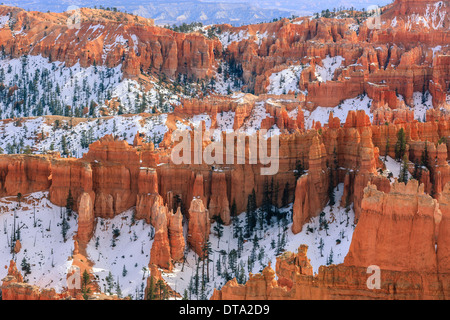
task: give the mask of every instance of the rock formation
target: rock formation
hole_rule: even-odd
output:
[[[80,242],[87,244],[91,238],[93,234],[95,226],[94,206],[90,195],[86,192],[81,195],[79,200],[80,202],[78,206],[78,228],[77,237]]]
[[[204,256],[203,250],[204,246],[209,238],[210,228],[210,222],[208,210],[205,207],[201,199],[194,198],[191,202],[189,210],[188,242],[192,249],[200,256]]]
[[[153,69],[165,74],[170,77],[174,77],[178,74],[186,74],[195,78],[204,78],[212,75],[213,66],[217,53],[221,53],[221,43],[216,40],[209,40],[204,36],[197,33],[177,33],[167,29],[153,26],[152,20],[124,13],[93,9],[81,8],[79,12],[80,17],[79,28],[73,28],[68,22],[71,12],[51,13],[30,12],[17,8],[2,6],[0,10],[0,16],[8,16],[13,23],[11,28],[2,28],[0,39],[4,45],[6,53],[16,57],[26,54],[41,55],[53,61],[62,61],[68,66],[72,66],[79,62],[82,67],[88,67],[94,64],[114,67],[121,64],[123,72],[129,77],[137,77],[140,73],[140,69],[146,70]]]
[[[421,299],[445,299],[449,292],[448,248],[447,211],[450,183],[444,188],[441,203],[423,192],[423,185],[419,186],[417,181],[411,180],[407,185],[395,182],[389,193],[378,191],[375,185],[369,184],[364,191],[361,215],[352,238],[351,246],[343,264],[319,267],[319,273],[313,276],[306,255],[306,247],[300,247],[297,256],[288,252],[276,258],[278,281],[274,281],[274,277],[267,276],[275,272],[268,266],[261,275],[252,275],[245,285],[238,285],[235,279],[228,282],[220,291],[215,290],[212,299],[250,299],[256,296],[263,299]],[[380,269],[380,288],[372,288],[368,286],[373,269],[367,269],[374,266]]]

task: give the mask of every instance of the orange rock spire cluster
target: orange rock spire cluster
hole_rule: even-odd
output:
[[[81,256],[94,233],[97,218],[110,219],[131,208],[135,211],[134,217],[152,225],[155,231],[149,262],[153,277],[162,279],[159,268],[171,273],[176,262],[182,262],[188,247],[200,256],[204,256],[213,220],[219,216],[226,226],[232,223],[232,205],[238,214],[247,210],[248,196],[254,192],[256,205],[262,206],[265,186],[269,183],[276,185],[279,191],[274,200],[279,205],[284,198],[293,203],[292,232],[297,235],[311,218],[318,216],[329,201],[329,189],[343,183],[343,197],[337,201],[343,208],[353,206],[356,227],[347,256],[342,264],[321,267],[315,276],[307,254],[307,245],[300,246],[297,253],[286,252],[277,257],[275,271],[270,264],[259,274],[251,274],[246,284],[239,284],[235,278],[213,293],[212,299],[447,299],[450,293],[450,165],[450,117],[447,111],[450,78],[449,31],[450,3],[442,1],[440,20],[426,25],[411,21],[412,15],[424,15],[430,4],[424,0],[398,0],[383,9],[380,28],[370,29],[364,22],[354,29],[355,18],[333,19],[284,19],[275,22],[239,27],[221,26],[221,31],[233,34],[246,33],[248,37],[230,43],[225,49],[221,42],[196,33],[183,34],[156,27],[149,20],[122,13],[116,15],[102,10],[81,9],[83,20],[78,31],[67,29],[67,13],[47,14],[0,6],[0,16],[10,14],[17,23],[9,28],[0,28],[0,39],[7,53],[16,58],[26,54],[37,54],[72,65],[90,66],[97,63],[112,67],[121,65],[125,77],[138,78],[142,70],[153,68],[173,79],[181,74],[197,79],[211,77],[223,59],[231,59],[242,66],[244,88],[258,95],[249,94],[183,99],[167,117],[167,132],[157,148],[138,132],[132,145],[110,134],[91,144],[82,158],[61,158],[58,154],[36,155],[0,155],[0,197],[48,190],[50,202],[64,207],[70,192],[78,218],[74,261],[81,264]],[[260,175],[261,165],[237,164],[214,166],[205,164],[175,165],[169,156],[175,144],[170,140],[178,122],[186,123],[189,117],[206,114],[211,118],[211,129],[218,128],[219,114],[233,112],[233,130],[242,129],[257,107],[262,106],[266,114],[258,129],[279,128],[279,171],[271,177]],[[42,290],[26,283],[12,260],[2,284],[3,299],[79,299],[79,293]],[[421,175],[405,184],[382,173],[385,168],[382,157],[396,157],[399,130],[405,133],[405,154],[410,174],[414,174],[413,164],[428,163],[421,167]],[[336,107],[345,99],[366,95],[372,100],[370,104],[348,112],[344,123],[330,111],[327,124],[317,121],[306,131],[305,118],[318,107]],[[291,66],[300,66],[303,71],[297,80],[300,91],[277,95],[267,93],[271,75]],[[426,112],[426,121],[414,120],[414,93],[427,91],[432,95],[433,108]],[[378,265],[383,275],[381,289],[373,290],[367,287],[367,267]],[[326,82],[319,75],[328,58],[342,57],[342,64]],[[297,179],[294,173],[300,163],[306,172]],[[124,35],[125,43],[115,43],[111,35]],[[206,148],[212,141],[206,138],[201,147]],[[13,250],[25,250],[19,241]],[[92,20],[100,26],[92,33]],[[244,156],[247,160],[251,152],[247,146]],[[260,34],[271,35],[256,42]],[[103,55],[105,45],[112,49]]]

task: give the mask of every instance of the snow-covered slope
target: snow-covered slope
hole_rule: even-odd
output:
[[[112,219],[107,219],[97,218],[96,229],[92,238],[88,245],[87,250],[88,258],[94,263],[93,270],[102,291],[111,294],[116,294],[121,291],[121,296],[126,296],[131,295],[133,299],[141,299],[141,294],[146,284],[146,279],[149,275],[148,265],[150,260],[150,252],[153,241],[154,233],[153,227],[142,220],[133,221],[134,208],[118,215]],[[110,288],[107,277],[112,274],[112,284]],[[114,234],[114,230],[119,230],[119,235]]]
[[[333,79],[336,69],[340,68],[342,64],[345,59],[340,56],[329,57],[328,54],[326,58],[322,60],[322,66],[316,66],[316,76],[320,83],[321,82],[325,82],[330,81]]]
[[[171,111],[170,104],[177,104],[179,100],[178,96],[160,84],[153,82],[150,90],[145,90],[135,80],[124,79],[120,64],[114,68],[110,68],[103,66],[93,66],[86,68],[81,67],[78,63],[71,67],[67,67],[63,62],[52,62],[38,55],[39,56],[24,56],[18,59],[0,58],[0,80],[5,86],[0,92],[0,119],[28,116],[53,115],[59,115],[83,117],[102,115],[101,109],[106,108],[108,114],[152,112],[154,107],[162,112]],[[120,105],[114,109],[106,107],[106,101],[115,100]]]
[[[274,218],[270,227],[265,221],[263,231],[259,227],[259,221],[255,233],[258,239],[258,245],[254,244],[253,237],[243,244],[242,253],[236,257],[235,261],[230,262],[230,253],[234,250],[238,250],[238,240],[232,237],[237,224],[244,228],[246,213],[239,214],[237,221],[228,226],[224,226],[220,240],[215,229],[217,223],[212,224],[210,238],[212,252],[209,267],[209,281],[206,285],[204,296],[210,297],[214,288],[220,289],[232,277],[242,278],[241,269],[247,274],[261,272],[270,261],[274,269],[276,264],[276,256],[280,253],[279,249],[284,237],[286,243],[281,251],[297,252],[298,247],[302,244],[309,245],[308,256],[313,267],[313,271],[317,273],[320,266],[331,263],[336,264],[342,263],[349,249],[354,229],[354,213],[352,207],[342,208],[338,204],[324,208],[322,215],[312,219],[305,225],[300,233],[294,235],[291,230],[292,204],[287,207],[280,209],[281,214],[286,216],[286,220],[278,223]],[[197,267],[197,255],[189,249],[184,266],[181,262],[175,266],[173,273],[163,273],[163,277],[173,289],[183,295],[184,291],[195,285],[195,278]],[[341,199],[343,192],[343,183],[335,189],[335,199]],[[198,294],[192,294],[190,299],[199,299],[203,297],[200,289]],[[200,263],[199,271],[201,279],[202,264]],[[253,255],[254,263],[249,263],[249,258],[251,261]],[[262,214],[261,207],[258,211],[258,215]],[[220,268],[217,266],[220,258]],[[247,280],[247,275],[242,279]]]
[[[242,212],[230,226],[225,226],[221,238],[217,236],[216,223],[212,224],[210,239],[212,251],[209,269],[210,277],[203,296],[211,296],[213,288],[220,288],[230,277],[234,277],[236,268],[238,276],[246,278],[241,271],[258,273],[270,262],[275,267],[276,256],[285,250],[295,252],[301,244],[308,244],[308,254],[315,273],[321,265],[342,263],[350,244],[354,228],[354,216],[352,208],[342,208],[337,204],[332,207],[327,206],[319,217],[311,219],[299,234],[295,235],[291,232],[292,204],[286,207],[279,210],[284,219],[278,220],[273,217],[269,226],[260,207],[257,211],[258,221],[254,233],[258,240],[254,243],[254,235],[243,244],[242,251],[235,257],[235,261],[230,261],[230,252],[238,248],[238,240],[232,236],[238,225],[244,229],[246,214]],[[28,282],[44,288],[55,288],[58,292],[67,286],[66,275],[72,263],[70,258],[73,248],[73,237],[77,228],[77,216],[75,212],[68,221],[67,242],[63,241],[61,221],[66,210],[49,203],[47,192],[38,192],[26,196],[19,207],[16,197],[4,198],[0,199],[0,225],[4,239],[3,244],[0,248],[0,265],[8,265],[11,259],[15,259],[19,269],[23,259],[31,265],[31,273],[24,276]],[[100,288],[108,294],[115,294],[119,292],[121,296],[129,296],[133,299],[142,299],[146,280],[149,275],[148,265],[154,234],[154,228],[142,220],[134,220],[134,207],[111,219],[97,218],[95,232],[87,247],[88,257],[93,264],[93,270]],[[181,294],[187,289],[196,271],[197,255],[189,248],[184,265],[176,264],[174,273],[163,273],[163,277],[173,289]],[[21,252],[12,255],[10,246],[15,214],[16,230],[20,228]],[[343,191],[343,183],[336,188],[336,199],[341,198]],[[0,268],[0,278],[6,276],[7,269]],[[187,224],[185,220],[184,229],[187,236]],[[219,258],[222,265],[217,267]],[[200,293],[193,298],[201,298]],[[249,265],[249,257],[253,261]]]
[[[303,70],[302,66],[298,65],[294,65],[296,66],[291,66],[279,72],[272,74],[269,79],[270,83],[267,89],[267,94],[278,94],[276,95],[286,94],[292,91],[292,92],[297,93],[302,91],[299,88],[299,82],[302,70]],[[305,91],[304,94],[308,94]]]
[[[147,137],[156,144],[162,141],[164,135],[167,130],[165,123],[167,118],[167,114],[163,114],[142,118],[144,117],[139,115],[125,116],[118,116],[88,120],[72,126],[70,119],[66,118],[59,120],[59,126],[47,124],[46,117],[29,118],[19,122],[13,121],[6,121],[0,122],[0,147],[4,153],[22,153],[27,146],[31,147],[35,153],[44,153],[51,150],[63,152],[63,139],[65,139],[69,155],[75,157],[82,157],[88,150],[89,144],[109,134],[117,135],[132,145],[135,136],[137,132],[145,133]],[[42,134],[45,138],[41,140]]]
[[[349,110],[365,110],[369,116],[371,121],[373,120],[373,115],[369,112],[372,101],[367,95],[361,95],[361,96],[351,99],[344,100],[341,104],[333,108],[323,107],[318,107],[313,111],[311,112],[307,110],[304,111],[305,121],[305,128],[308,129],[312,128],[313,122],[320,121],[322,125],[328,123],[329,115],[332,111],[334,117],[338,117],[340,119],[341,123],[345,123]]]
[[[25,196],[20,205],[16,197],[0,198],[0,227],[1,232],[0,253],[0,280],[6,276],[7,270],[3,266],[9,265],[9,260],[15,260],[18,268],[28,283],[44,288],[53,288],[58,292],[67,286],[66,275],[73,262],[69,258],[72,254],[74,243],[72,238],[77,229],[77,217],[75,213],[67,220],[68,228],[65,243],[62,234],[62,222],[65,209],[52,204],[48,199],[48,192],[38,192]],[[21,243],[21,251],[17,254],[11,253],[11,239],[13,235],[14,223],[17,237]],[[30,264],[30,273],[26,274],[21,268],[23,261]]]

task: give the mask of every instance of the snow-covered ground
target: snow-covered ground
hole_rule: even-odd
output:
[[[87,247],[88,258],[94,263],[93,271],[98,280],[102,292],[108,292],[107,278],[110,272],[112,276],[114,284],[111,291],[112,295],[117,293],[117,285],[119,285],[123,297],[130,295],[136,300],[136,292],[140,293],[146,285],[146,279],[149,275],[148,265],[150,260],[150,252],[153,242],[154,230],[151,225],[142,220],[136,220],[132,226],[134,207],[118,215],[112,219],[107,219],[97,218],[96,228],[94,234]],[[113,229],[118,229],[120,233],[116,238],[113,233]]]
[[[72,255],[74,244],[72,238],[77,229],[76,214],[74,213],[67,222],[69,226],[66,237],[68,241],[64,242],[62,232],[62,215],[66,209],[52,204],[48,199],[48,192],[37,192],[24,196],[19,207],[16,197],[0,198],[0,225],[2,236],[0,248],[0,281],[8,274],[4,266],[8,266],[11,259],[16,261],[16,265],[28,283],[44,288],[53,288],[58,292],[67,286],[66,275],[72,264],[72,260],[67,259]],[[17,254],[12,254],[10,244],[13,233],[14,215],[16,216],[15,220],[16,230],[20,229],[21,251]],[[31,274],[25,274],[21,267],[24,258],[30,265]]]
[[[356,32],[358,35],[359,31],[359,25],[357,24],[351,24],[348,26],[349,30]]]
[[[167,129],[165,125],[167,117],[166,113],[145,118],[139,115],[129,116],[116,116],[109,118],[100,118],[93,120],[88,120],[73,126],[70,125],[70,120],[65,120],[60,122],[60,126],[56,128],[45,123],[45,118],[41,117],[25,119],[26,120],[17,127],[15,122],[0,122],[0,148],[2,148],[4,153],[19,153],[22,148],[29,146],[36,149],[36,153],[41,153],[51,150],[58,150],[62,152],[62,141],[65,136],[67,147],[74,157],[80,157],[88,151],[88,145],[93,142],[108,134],[114,134],[132,144],[135,136],[138,131],[147,135],[147,137],[157,144],[161,141]],[[42,140],[36,138],[43,133],[46,138]]]
[[[430,91],[426,91],[424,95],[420,92],[414,92],[413,94],[414,114],[414,118],[418,120],[422,121],[427,118],[426,117],[426,111],[433,108],[432,101],[432,95],[428,92]]]
[[[446,8],[446,3],[442,1],[438,1],[431,4],[427,4],[426,12],[422,15],[419,13],[414,13],[407,17],[406,26],[408,32],[414,25],[418,26],[422,26],[428,29],[432,28],[436,30],[443,28],[445,28],[445,22],[447,13]]]
[[[242,126],[237,130],[240,132],[244,132],[251,135],[258,132],[259,129],[260,131],[262,120],[268,117],[272,117],[270,114],[266,112],[265,101],[260,101],[262,102],[257,102],[251,112],[249,117],[246,118]]]
[[[274,269],[276,264],[277,244],[284,235],[286,239],[286,244],[283,248],[287,251],[296,252],[301,243],[308,245],[308,257],[311,261],[314,273],[317,273],[320,266],[325,265],[330,261],[334,264],[342,263],[349,249],[354,229],[354,213],[351,205],[347,210],[336,204],[332,208],[328,205],[323,211],[323,216],[314,218],[305,224],[301,232],[295,235],[291,231],[292,223],[288,223],[283,227],[283,223],[278,224],[274,218],[271,226],[265,225],[264,232],[259,229],[254,232],[258,238],[258,246],[255,250],[256,258],[253,267],[249,268],[248,258],[252,255],[254,245],[252,239],[244,243],[241,256],[237,258],[236,265],[238,270],[243,267],[248,280],[248,272],[259,273],[270,262]],[[224,227],[220,242],[215,229],[216,223],[212,223],[210,238],[212,252],[211,257],[212,261],[209,265],[210,280],[207,284],[206,296],[210,297],[214,288],[220,289],[227,281],[222,274],[226,268],[233,278],[236,275],[227,267],[229,260],[229,254],[233,249],[237,250],[237,239],[233,237],[233,224]],[[191,279],[196,273],[196,267],[197,255],[189,249],[184,267],[182,263],[175,264],[174,273],[163,273],[163,277],[173,289],[183,295],[184,291],[188,290]],[[343,192],[343,183],[335,189],[336,202],[340,202]],[[287,215],[289,221],[291,220],[292,204],[280,210]],[[239,226],[244,227],[245,223],[245,212],[238,216]],[[217,260],[221,259],[221,276],[217,271]],[[197,299],[201,296],[192,295],[190,299]],[[227,263],[222,263],[224,254],[226,257]],[[201,275],[202,267],[200,263],[199,271]],[[325,224],[328,224],[328,230],[326,230]]]
[[[75,212],[68,222],[67,242],[63,241],[61,230],[62,215],[66,210],[49,203],[47,192],[37,192],[27,196],[19,208],[15,197],[0,199],[0,225],[4,235],[4,241],[0,249],[1,265],[8,265],[11,259],[15,259],[19,269],[24,256],[31,267],[31,273],[24,277],[28,282],[44,288],[55,288],[57,293],[67,286],[66,277],[72,262],[68,258],[72,255],[73,245],[72,238],[77,228],[77,216]],[[310,220],[296,236],[291,232],[292,204],[279,210],[286,216],[285,222],[273,218],[270,227],[264,219],[262,230],[258,221],[255,233],[259,244],[254,248],[253,237],[244,243],[242,252],[235,264],[239,270],[243,269],[246,280],[249,272],[260,272],[270,262],[274,268],[276,262],[276,255],[285,250],[295,252],[301,244],[309,245],[308,256],[316,274],[320,265],[342,263],[348,251],[354,228],[354,216],[352,208],[342,208],[337,204],[332,207],[328,206],[323,210],[323,215]],[[87,247],[88,258],[93,264],[93,271],[101,289],[107,293],[116,294],[119,286],[122,296],[130,296],[134,299],[141,299],[149,273],[148,266],[154,233],[153,227],[141,220],[133,221],[134,207],[111,219],[97,218],[95,232]],[[244,229],[246,213],[242,213],[232,225],[224,227],[222,238],[218,238],[215,229],[216,223],[212,223],[210,238],[213,262],[209,265],[210,281],[205,292],[207,297],[211,296],[213,288],[219,288],[227,282],[223,274],[217,275],[217,259],[226,260],[231,250],[237,249],[238,239],[233,237],[233,230],[237,223]],[[195,271],[197,255],[189,249],[184,267],[180,262],[176,265],[173,273],[162,273],[171,288],[182,294],[188,286]],[[20,228],[21,251],[14,256],[11,252],[10,242],[14,221],[14,208],[16,213],[16,229]],[[335,192],[337,203],[343,193],[343,184],[339,184]],[[253,266],[249,269],[248,258],[254,254],[255,260]],[[6,277],[7,269],[0,267],[0,278]],[[222,272],[228,268],[229,263],[227,261],[220,267]],[[284,236],[285,242],[281,251],[277,251]],[[187,234],[187,221],[183,226]],[[262,216],[260,208],[257,216]],[[200,298],[192,295],[192,299]]]
[[[303,69],[301,65],[294,65],[296,66],[291,66],[279,72],[272,74],[269,79],[270,83],[267,89],[267,94],[278,94],[276,95],[286,94],[291,91],[295,93],[300,92],[299,85],[300,76]]]
[[[328,123],[329,116],[330,112],[333,112],[334,117],[338,117],[340,119],[341,123],[345,123],[347,117],[350,110],[365,110],[369,116],[371,121],[373,120],[373,116],[370,112],[370,108],[372,101],[367,95],[362,95],[355,98],[345,100],[339,105],[333,108],[323,107],[318,107],[313,111],[311,112],[307,110],[304,111],[305,121],[305,129],[311,129],[314,122],[320,121],[322,125]]]
[[[232,94],[237,91],[241,89],[243,84],[241,79],[237,78],[234,74],[230,74],[230,67],[227,62],[220,63],[221,73],[218,68],[215,73],[214,93],[221,95],[225,95]]]
[[[247,30],[240,30],[239,33],[235,33],[227,31],[223,32],[218,35],[218,37],[221,43],[222,43],[223,49],[226,49],[228,45],[229,45],[234,42],[239,42],[250,38],[250,36]]]
[[[383,156],[382,158],[386,166],[386,169],[383,173],[384,176],[389,177],[389,174],[392,173],[392,178],[396,178],[399,179],[401,171],[402,166],[402,162],[401,161],[397,161],[389,156],[387,156],[385,162]],[[411,175],[408,170],[408,180],[413,179],[412,175]],[[410,166],[412,162],[408,162],[408,166]]]
[[[101,115],[99,110],[106,107],[105,102],[113,99],[120,102],[120,110],[109,110],[110,114],[127,113],[152,112],[154,107],[163,113],[171,110],[170,104],[179,104],[179,97],[161,84],[153,81],[151,89],[145,90],[134,80],[124,79],[120,64],[112,69],[104,66],[91,66],[85,69],[78,63],[68,68],[63,62],[52,61],[39,55],[37,56],[25,56],[13,59],[5,58],[0,58],[0,82],[4,83],[7,88],[16,86],[17,88],[10,97],[4,93],[0,95],[0,103],[1,109],[0,118],[10,118],[22,116],[35,116],[52,114],[65,115],[85,116],[85,108],[93,117]]]
[[[327,55],[328,56],[324,59],[322,61],[323,66],[316,65],[316,76],[319,82],[325,82],[330,81],[333,79],[336,69],[340,68],[342,64],[345,59],[341,56],[339,56],[331,57]]]

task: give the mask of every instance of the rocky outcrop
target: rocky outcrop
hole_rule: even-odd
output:
[[[438,52],[432,49],[439,45],[443,48],[448,41],[449,5],[447,1],[439,2],[399,0],[384,8],[380,20],[381,24],[375,28],[372,27],[373,20],[365,18],[363,14],[356,12],[347,13],[347,19],[329,19],[325,18],[313,19],[300,18],[294,20],[282,19],[276,22],[240,27],[222,26],[223,31],[235,35],[241,35],[241,40],[230,43],[226,48],[226,59],[242,65],[244,83],[257,94],[265,93],[268,89],[270,76],[293,65],[304,68],[299,80],[299,89],[309,92],[304,98],[307,105],[312,109],[318,106],[327,107],[337,107],[343,100],[367,93],[372,100],[372,111],[379,108],[399,109],[398,93],[403,96],[407,105],[413,106],[413,92],[429,90],[433,96],[433,105],[437,107],[446,104],[446,84],[449,80],[448,71],[448,49]],[[343,58],[342,65],[329,75],[332,80],[324,81],[318,75],[319,68],[329,68],[323,61],[327,58],[339,57]],[[395,118],[408,119],[412,116],[405,111],[394,115],[389,111],[377,114],[376,122]],[[304,58],[298,61],[298,56]]]
[[[7,275],[2,281],[1,289],[2,293],[2,299],[5,300],[58,300],[67,297],[67,295],[61,294],[56,293],[54,289],[41,289],[35,286],[23,282],[22,276],[18,270],[14,261],[11,259]]]
[[[105,65],[112,68],[122,64],[122,70],[127,77],[137,77],[141,74],[141,70],[162,73],[172,78],[182,73],[194,78],[211,77],[216,56],[222,53],[220,41],[209,39],[198,33],[177,33],[165,28],[155,27],[152,20],[124,13],[93,9],[81,8],[79,12],[80,23],[76,25],[69,24],[73,12],[53,13],[30,12],[17,8],[0,6],[0,16],[8,16],[11,23],[11,28],[2,28],[0,39],[4,45],[5,53],[14,57],[19,57],[26,54],[41,55],[53,61],[65,62],[66,66],[72,66],[79,62],[82,67],[88,67],[94,65]]]
[[[219,172],[213,172],[212,180],[211,185],[211,195],[209,205],[209,213],[211,218],[219,216],[225,225],[229,225],[231,223],[230,210],[230,205],[228,201],[228,195],[224,196],[225,193],[226,195],[227,185],[226,177],[225,173]]]
[[[173,267],[170,248],[169,237],[167,227],[167,207],[160,207],[157,217],[154,221],[155,231],[155,235],[151,250],[151,254],[150,263],[157,265],[162,268],[166,270],[171,271]]]
[[[90,195],[86,192],[81,195],[79,199],[78,210],[78,224],[77,239],[84,244],[87,244],[91,238],[94,232],[95,226],[94,206]]]
[[[170,250],[173,261],[180,261],[184,258],[185,244],[185,240],[183,232],[183,215],[179,206],[177,210],[174,214],[171,211],[169,214],[169,223],[168,227],[170,246]]]
[[[155,230],[155,235],[151,250],[151,254],[150,263],[166,270],[171,271],[173,267],[173,262],[180,261],[184,258],[185,242],[183,231],[183,216],[179,207],[175,214],[162,204],[162,197],[160,202],[155,202],[152,208],[152,215],[150,221]]]
[[[192,249],[200,256],[204,256],[203,250],[204,246],[209,238],[210,228],[210,220],[208,211],[205,207],[201,199],[194,198],[191,202],[189,210],[188,242]]]
[[[220,291],[215,290],[212,299],[250,299],[256,296],[262,299],[384,299],[446,299],[449,293],[448,246],[448,203],[450,191],[450,183],[445,186],[440,203],[423,192],[423,185],[419,186],[417,181],[411,180],[407,185],[395,182],[389,193],[378,191],[375,185],[369,184],[365,189],[361,215],[352,238],[350,249],[342,265],[320,266],[318,275],[312,275],[307,261],[305,247],[299,249],[297,256],[291,253],[286,253],[277,258],[277,269],[278,283],[270,275],[275,272],[268,266],[262,274],[252,275],[245,285],[238,285],[235,279],[226,283]],[[380,268],[380,287],[371,288],[367,283],[372,283],[373,269],[368,270],[368,266]]]
[[[364,192],[361,217],[356,227],[350,249],[345,259],[345,265],[362,266],[377,265],[382,269],[398,271],[435,272],[437,267],[436,251],[435,246],[436,242],[437,222],[441,215],[438,202],[423,192],[423,185],[419,186],[417,181],[411,180],[406,184],[394,182],[388,194],[378,191],[375,186],[369,185]]]
[[[51,177],[51,166],[50,157],[46,156],[30,156],[16,155],[12,156],[8,155],[0,155],[0,179],[1,185],[0,194],[3,196],[16,196],[19,192],[23,195],[31,192],[48,190],[52,182]]]
[[[313,142],[310,149],[309,158],[309,172],[298,179],[295,194],[295,200],[293,210],[293,221],[292,230],[295,235],[302,230],[303,225],[311,218],[317,216],[321,211],[328,201],[328,197],[327,193],[329,181],[328,173],[328,169],[326,165],[326,153],[324,144],[319,142],[319,137],[317,136],[313,138]]]

